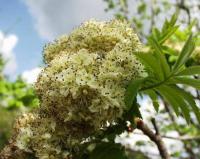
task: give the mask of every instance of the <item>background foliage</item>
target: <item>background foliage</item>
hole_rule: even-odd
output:
[[[38,102],[39,102],[35,95],[34,91],[31,85],[26,84],[19,76],[15,81],[10,81],[7,76],[6,78],[3,73],[3,69],[5,65],[5,61],[1,58],[0,59],[0,118],[1,116],[0,125],[0,150],[7,143],[12,131],[13,121],[14,123],[15,118],[23,112],[28,111],[38,106]]]

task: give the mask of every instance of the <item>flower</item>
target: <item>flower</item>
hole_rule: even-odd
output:
[[[98,133],[101,128],[106,128],[108,123],[112,124],[120,118],[126,109],[124,99],[126,87],[129,81],[133,79],[143,77],[145,74],[143,65],[135,58],[134,53],[141,50],[141,44],[137,36],[134,31],[127,22],[115,20],[108,22],[98,22],[94,20],[90,20],[76,29],[68,36],[63,36],[59,38],[52,43],[45,46],[44,51],[44,60],[46,64],[45,68],[41,72],[36,83],[35,88],[41,104],[35,119],[31,124],[25,125],[25,131],[21,131],[18,140],[20,141],[26,139],[23,143],[28,147],[32,148],[32,152],[35,152],[37,157],[42,158],[49,158],[48,153],[58,157],[65,149],[73,146],[79,144],[85,139],[93,135]],[[19,148],[25,147],[20,145]],[[25,134],[26,131],[30,133]]]
[[[54,113],[51,115],[55,116],[56,120],[63,122],[66,127],[70,127],[70,130],[73,131],[73,125],[83,125],[87,127],[83,134],[80,134],[79,129],[75,128],[74,132],[70,132],[73,134],[86,135],[85,137],[103,127],[107,121],[111,123],[122,116],[123,113],[126,109],[124,101],[125,88],[129,80],[143,76],[144,69],[140,62],[135,58],[134,53],[140,50],[141,45],[137,36],[129,25],[128,23],[116,20],[109,22],[99,22],[92,20],[85,23],[75,30],[68,36],[63,36],[53,43],[46,46],[44,50],[44,57],[47,65],[40,75],[36,84],[36,91],[41,100],[41,107],[49,114]]]

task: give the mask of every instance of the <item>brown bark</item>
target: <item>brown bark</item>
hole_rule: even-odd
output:
[[[138,118],[135,118],[135,122],[138,129],[140,130],[152,140],[157,146],[161,156],[164,159],[170,159],[170,155],[169,155],[164,143],[162,140],[162,139],[159,133],[155,133],[144,123],[142,119]]]

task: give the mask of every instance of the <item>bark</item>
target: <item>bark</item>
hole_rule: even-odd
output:
[[[138,129],[140,130],[152,140],[157,146],[161,156],[164,159],[170,159],[170,155],[169,155],[164,143],[162,140],[162,139],[159,133],[155,133],[144,123],[142,119],[138,118],[136,118],[135,121],[137,128]]]

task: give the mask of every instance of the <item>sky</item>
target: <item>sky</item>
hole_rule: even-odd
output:
[[[83,22],[92,18],[99,20],[108,20],[113,18],[113,12],[105,12],[106,4],[103,0],[0,0],[0,52],[3,56],[8,62],[4,72],[8,75],[13,79],[18,75],[25,73],[29,78],[33,77],[32,73],[39,72],[38,67],[43,65],[42,54],[43,46],[62,34],[69,34],[74,28],[78,26]],[[190,3],[199,3],[199,0],[191,0]],[[199,17],[199,12],[195,11],[196,14],[191,15]],[[130,0],[132,7],[133,1],[135,4],[135,0]],[[160,19],[164,20],[163,15]],[[151,0],[145,0],[149,3]],[[199,6],[195,4],[196,8]]]
[[[101,0],[0,0],[0,51],[3,55],[5,59],[9,61],[6,66],[5,73],[12,77],[22,74],[25,72],[33,70],[33,72],[38,72],[34,70],[38,67],[43,65],[42,58],[42,53],[43,47],[46,43],[50,42],[57,37],[62,34],[67,34],[71,32],[73,28],[79,26],[82,22],[92,18],[99,20],[106,20],[111,19],[112,16],[111,13],[105,13],[104,10],[107,4]]]

